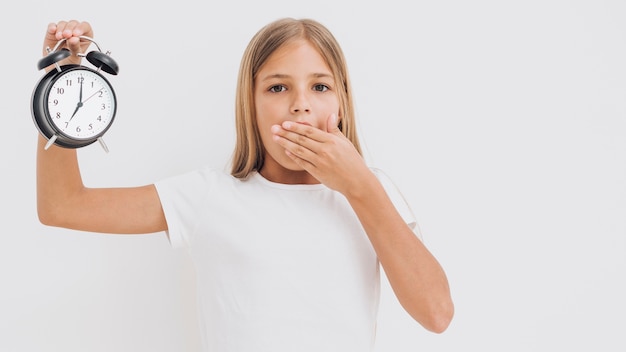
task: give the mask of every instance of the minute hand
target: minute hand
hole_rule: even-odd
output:
[[[80,77],[80,84],[79,97],[79,101],[77,104],[76,108],[73,113],[71,117],[70,118],[70,122],[77,112],[83,105],[82,97],[83,93],[83,82],[84,78],[82,77]]]
[[[99,90],[95,92],[84,101],[83,102],[83,103],[87,101],[97,94],[101,92],[104,88],[103,88],[99,89]]]

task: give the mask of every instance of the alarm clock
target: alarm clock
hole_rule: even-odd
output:
[[[53,49],[46,48],[48,54],[38,61],[37,67],[40,70],[52,65],[56,66],[40,79],[34,88],[31,99],[31,109],[33,120],[40,133],[48,140],[44,148],[47,150],[53,144],[67,148],[81,148],[98,141],[107,153],[108,149],[102,137],[112,125],[116,114],[117,106],[116,94],[112,86],[102,73],[117,75],[119,71],[118,65],[110,56],[110,52],[104,53],[93,39],[82,35],[80,39],[87,40],[93,43],[97,50],[76,54],[87,59],[95,68],[88,67],[81,64],[69,64],[60,66],[59,62],[71,55],[70,50],[60,47],[66,38],[59,40]]]

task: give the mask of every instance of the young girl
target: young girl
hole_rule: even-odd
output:
[[[37,169],[38,211],[42,224],[95,232],[124,234],[166,232],[173,246],[187,248],[196,266],[201,332],[206,351],[372,351],[374,344],[379,288],[379,263],[383,268],[397,298],[407,312],[426,329],[438,333],[445,331],[454,314],[446,274],[418,237],[416,223],[402,197],[381,172],[367,166],[362,157],[355,128],[353,102],[346,63],[337,41],[325,27],[312,20],[280,19],[263,27],[251,40],[241,62],[236,99],[236,119],[237,139],[230,175],[210,167],[140,187],[95,189],[83,187],[75,150],[53,146],[44,151],[45,138],[39,137]],[[63,21],[48,26],[43,47],[53,47],[62,37],[73,54],[85,51],[90,44],[78,36],[94,37],[89,22]],[[63,63],[80,63],[80,57],[73,55]]]

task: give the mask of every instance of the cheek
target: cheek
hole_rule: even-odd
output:
[[[317,101],[319,110],[320,109],[322,109],[328,112],[337,113],[339,110],[340,103],[339,102],[339,97],[335,94],[323,94],[325,95],[321,95]]]
[[[270,126],[277,120],[278,112],[277,104],[273,103],[263,99],[256,99],[255,103],[256,117],[259,127],[263,125]]]
[[[277,117],[278,115],[272,111],[271,106],[273,104],[265,104],[261,103],[256,105],[256,121],[257,125],[261,138],[262,143],[267,146],[272,140],[271,126],[279,123]]]
[[[317,110],[319,113],[319,117],[322,118],[323,126],[325,126],[327,118],[332,114],[341,115],[340,108],[340,104],[336,98],[328,98],[323,101],[321,101],[319,106]]]
[[[271,138],[271,126],[277,123],[272,121],[271,114],[261,112],[257,112],[256,119],[257,127],[262,138],[264,143],[268,141],[268,137]]]

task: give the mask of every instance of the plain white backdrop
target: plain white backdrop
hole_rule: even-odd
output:
[[[215,3],[184,0],[140,6],[127,1],[89,2],[28,0],[0,14],[3,35],[1,92],[4,132],[0,140],[2,245],[0,249],[0,352],[199,351],[195,324],[193,267],[185,253],[170,248],[164,233],[136,236],[103,235],[43,227],[37,220],[35,202],[35,150],[37,135],[29,110],[30,93],[43,73],[36,70],[46,24],[63,19],[89,20],[95,28],[95,39],[120,64],[120,75],[111,78],[120,102],[116,121],[105,138],[111,152],[107,154],[96,144],[78,151],[84,179],[88,186],[136,186],[208,164],[227,167],[234,141],[234,93],[239,60],[250,38],[262,25],[281,17],[311,17],[325,24],[338,37],[347,57],[356,98],[358,119],[367,159],[394,178],[418,217],[426,243],[447,270],[456,306],[456,317],[442,336],[426,332],[401,309],[383,277],[377,351],[626,351],[626,286],[626,3],[620,0],[440,1],[237,1]]]

